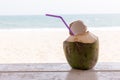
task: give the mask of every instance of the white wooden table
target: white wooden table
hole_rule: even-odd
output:
[[[89,70],[79,70],[71,69],[71,67],[66,63],[48,63],[32,64],[0,64],[0,80],[120,80],[120,63],[114,62],[112,63],[107,62],[103,63],[98,63],[93,69]]]

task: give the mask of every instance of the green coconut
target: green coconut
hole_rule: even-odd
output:
[[[83,22],[79,20],[75,21],[70,24],[70,27],[71,31],[75,34],[73,35],[70,31],[70,36],[64,41],[63,46],[64,51],[66,58],[68,62],[72,68],[85,70],[93,68],[97,62],[98,58],[99,44],[98,37],[92,33],[88,31],[87,30],[87,26],[85,26]]]
[[[81,37],[79,35],[75,36],[71,36],[66,40],[64,41],[63,46],[64,51],[66,58],[68,62],[72,68],[85,70],[93,68],[97,62],[98,58],[99,44],[98,38],[94,36],[96,38],[92,40],[91,39],[93,35],[90,35],[90,34],[88,31],[87,34],[84,35],[84,37]],[[85,40],[83,39],[85,39],[86,37],[86,40]],[[89,35],[89,40],[88,38]],[[77,38],[78,36],[79,38]],[[80,38],[82,38],[84,38],[82,39]],[[81,41],[83,40],[84,40],[84,41]]]
[[[98,58],[99,44],[98,37],[88,31],[83,34],[74,35],[74,36],[72,35],[67,38],[63,43],[63,47],[66,58],[68,62],[71,67],[76,69],[87,70],[93,68],[97,62]]]

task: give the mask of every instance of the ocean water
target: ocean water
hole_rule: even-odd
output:
[[[57,18],[50,17],[43,15],[14,15],[10,16],[0,16],[0,29],[14,29],[18,28],[16,29],[25,28],[41,28],[39,29],[44,28],[65,28],[65,26],[61,20]],[[82,20],[85,24],[86,25],[89,27],[115,27],[115,26],[119,27],[120,25],[120,14],[80,14],[78,15],[61,15],[65,20],[67,23],[68,24],[69,24],[74,21],[77,20]]]

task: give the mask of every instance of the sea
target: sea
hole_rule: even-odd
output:
[[[0,15],[0,29],[30,29],[28,28],[37,29],[44,29],[59,28],[66,28],[66,27],[62,21],[62,20],[59,19],[59,18],[44,16],[46,15]],[[82,20],[86,26],[87,25],[89,27],[95,27],[93,28],[104,27],[120,27],[120,14],[68,14],[64,15],[59,15],[62,16],[68,25],[72,22],[78,20]]]

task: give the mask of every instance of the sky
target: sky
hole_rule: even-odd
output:
[[[0,15],[40,15],[40,14],[42,15],[47,13],[56,14],[94,14],[99,13],[97,14],[102,13],[120,13],[120,1],[118,0],[0,0]]]

